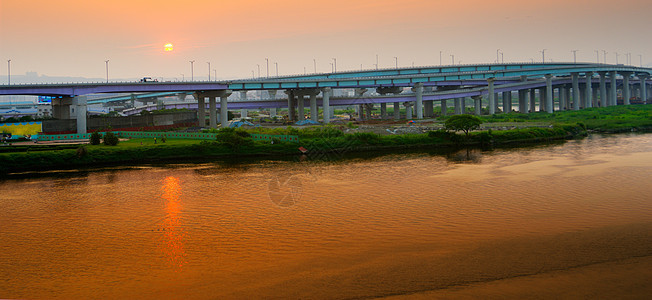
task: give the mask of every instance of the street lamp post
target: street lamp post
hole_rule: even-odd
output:
[[[496,52],[496,63],[499,63],[499,55],[500,49],[497,49]]]
[[[259,79],[261,77],[260,72],[260,64],[257,64],[258,76]]]
[[[216,69],[213,69],[214,75],[215,80],[217,80],[216,71]]]
[[[643,67],[642,60],[642,55],[639,54],[638,57],[639,55],[640,67]]]
[[[108,67],[109,60],[105,60],[106,68],[106,81],[108,84],[109,80],[109,65]]]
[[[451,56],[452,64],[453,65],[455,65],[454,55],[449,55]]]
[[[439,58],[440,66],[442,66],[442,55],[443,51],[439,51]]]
[[[211,69],[210,62],[207,62],[208,66],[208,81],[212,80],[211,79]]]
[[[336,58],[333,58],[333,72],[336,73],[337,71],[337,64],[336,66],[337,61]]]
[[[548,49],[544,49],[540,51],[542,54],[542,61],[544,65],[545,63],[545,51]]]
[[[313,58],[313,63],[314,71],[315,75],[317,72],[316,63],[316,59]]]
[[[279,76],[278,69],[278,62],[273,63],[275,64],[276,74],[277,78]]]
[[[398,68],[398,57],[394,57],[395,59],[395,68],[399,69]]]
[[[189,61],[191,65],[191,81],[194,81],[194,64],[195,60],[190,60],[192,61]]]
[[[504,54],[501,50],[500,55],[501,53],[501,64],[504,64]]]
[[[379,68],[379,56],[380,55],[376,54],[376,62],[375,67],[376,65],[376,70],[380,69]]]
[[[607,61],[607,56],[608,52],[606,50],[602,50],[604,58],[604,62],[606,65]]]
[[[575,64],[577,63],[576,58],[576,54],[578,50],[571,50],[571,51],[573,54],[574,60],[574,64]]]
[[[618,63],[619,53],[617,52],[613,53],[615,54],[615,60],[616,58],[615,62],[616,60],[616,66]]]
[[[600,60],[599,59],[599,50],[595,50],[596,54],[596,61],[599,65]]]
[[[265,58],[266,62],[266,77],[269,77],[269,59],[267,58]]]
[[[11,67],[10,69],[11,64],[9,63],[11,63],[11,59],[9,59],[8,61],[7,59],[8,65],[8,85],[12,84],[11,83],[10,76],[11,78]]]

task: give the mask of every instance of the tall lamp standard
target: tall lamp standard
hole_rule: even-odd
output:
[[[574,64],[575,64],[577,63],[576,58],[576,54],[578,50],[571,50],[571,51],[573,54],[574,60]]]
[[[189,61],[191,65],[191,81],[194,81],[194,64],[195,60],[190,60],[192,61]]]
[[[542,54],[542,61],[544,65],[545,63],[545,51],[548,49],[544,49],[540,51]]]
[[[336,66],[337,61],[336,58],[333,58],[334,63],[333,64],[333,70],[335,74],[337,71],[337,64]]]
[[[280,76],[279,75],[278,70],[278,62],[273,63],[275,64],[276,73],[276,77]]]
[[[499,60],[499,53],[501,49],[497,49],[496,52],[496,63],[497,63],[501,62]]]
[[[210,64],[211,66],[210,62],[207,62],[208,66],[208,81],[212,80],[211,79],[211,68]]]
[[[109,68],[108,63],[109,65],[109,60],[105,60],[106,68],[106,81],[108,84],[109,80]]]
[[[265,58],[266,62],[266,77],[269,77],[269,59],[267,58]]]
[[[316,59],[313,58],[314,73],[316,74],[317,72],[316,63]],[[278,74],[277,75],[278,77]]]
[[[451,56],[452,64],[453,65],[455,65],[454,55],[449,55]]]
[[[599,50],[595,50],[596,54],[597,63],[599,64],[600,63],[599,54]]]
[[[608,52],[606,50],[602,50],[604,58],[604,62],[606,65],[607,61],[607,56]]]
[[[398,69],[398,57],[394,57],[395,59],[395,68]]]
[[[8,85],[12,84],[11,83],[10,79],[11,75],[11,70],[10,66],[11,60],[10,58],[8,61],[7,59],[8,65]]]

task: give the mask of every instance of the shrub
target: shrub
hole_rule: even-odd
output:
[[[243,146],[253,145],[253,140],[248,132],[243,130],[237,130],[233,128],[223,128],[218,131],[216,137],[216,141],[221,144],[225,145],[230,148],[234,150],[238,149]]]
[[[92,145],[99,145],[101,142],[101,135],[97,131],[92,133],[89,139],[89,143]]]
[[[118,144],[119,140],[117,136],[114,133],[110,132],[106,132],[103,138],[104,143],[105,145],[114,146]]]

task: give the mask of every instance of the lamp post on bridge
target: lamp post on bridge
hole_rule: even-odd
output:
[[[501,49],[497,49],[496,52],[496,63],[497,63],[501,62],[499,60],[499,53]]]
[[[376,62],[375,67],[376,65],[376,70],[380,69],[379,68],[379,57],[377,53],[376,56]]]
[[[398,57],[394,57],[395,59],[395,68],[398,69]]]
[[[615,54],[616,64],[616,66],[619,62],[618,60],[619,56],[619,53],[617,52],[613,53]]]
[[[595,50],[596,54],[596,61],[599,65],[600,62],[599,57],[599,50]]]
[[[453,54],[449,55],[451,56],[452,64],[453,66],[455,64],[454,55]]]
[[[108,84],[109,80],[109,65],[108,67],[109,60],[105,60],[106,68],[106,81]]]
[[[442,66],[442,55],[443,51],[439,51],[439,58],[440,66]]]
[[[260,64],[257,64],[258,76],[259,79],[261,77],[260,72]]]
[[[337,61],[336,58],[333,58],[333,72],[336,73],[337,71],[337,64],[336,66]]]
[[[316,60],[314,57],[313,59],[314,72],[315,74],[317,73]],[[278,67],[277,69],[277,77],[278,75]]]
[[[208,81],[212,80],[211,79],[211,69],[210,62],[207,62],[208,66]]]
[[[194,81],[194,64],[195,60],[190,60],[192,61],[189,61],[191,65],[191,81]]]
[[[542,61],[544,65],[545,63],[545,51],[548,49],[544,49],[540,51],[542,54]]]
[[[269,78],[269,59],[267,58],[265,58],[266,62],[266,77]]]
[[[604,58],[604,62],[606,65],[607,61],[607,56],[608,52],[606,50],[602,50]]]
[[[638,56],[639,56],[640,63],[640,67],[643,67],[642,60],[642,55],[639,54]]]
[[[573,59],[574,63],[575,64],[577,63],[576,58],[576,54],[578,50],[571,50],[572,54],[573,52],[574,61]]]
[[[273,63],[275,64],[276,76],[278,77],[279,76],[278,69],[278,62]]]
[[[9,63],[11,63],[11,59],[9,59],[8,61],[7,59],[8,65],[8,85],[12,84],[11,83],[10,79],[11,75],[11,67],[10,69],[11,64]]]

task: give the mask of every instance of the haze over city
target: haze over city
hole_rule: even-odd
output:
[[[7,60],[11,60],[11,75],[24,75],[29,72],[54,76],[105,78],[105,61],[109,59],[109,76],[111,80],[130,79],[149,76],[171,80],[191,79],[190,60],[194,61],[194,79],[206,80],[210,69],[212,78],[229,79],[266,75],[268,57],[270,77],[275,75],[277,62],[279,75],[310,73],[330,71],[336,67],[338,71],[376,68],[376,54],[379,68],[406,67],[413,65],[435,65],[444,64],[491,63],[497,60],[497,50],[505,62],[541,61],[544,48],[546,61],[574,61],[572,50],[577,50],[577,61],[602,62],[618,63],[649,66],[652,59],[652,41],[645,39],[652,2],[643,0],[609,1],[566,1],[556,0],[541,2],[508,0],[488,1],[422,1],[418,0],[308,1],[289,0],[271,1],[166,1],[21,1],[1,0],[0,5],[0,57],[5,65],[0,72],[1,83],[6,83]],[[165,51],[165,44],[173,44],[171,51]]]

